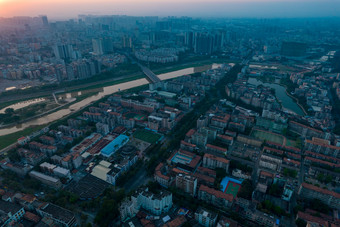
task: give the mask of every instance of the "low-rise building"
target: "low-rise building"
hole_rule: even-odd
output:
[[[25,213],[24,207],[14,203],[1,200],[0,201],[0,225],[3,226],[8,226],[9,223],[13,221],[15,221],[17,222],[21,220]]]
[[[222,168],[226,170],[226,172],[228,172],[229,166],[229,160],[228,160],[224,158],[215,156],[216,155],[209,154],[205,154],[203,158],[203,167],[205,167],[213,169],[218,168]]]
[[[55,178],[39,172],[35,171],[32,171],[28,174],[32,177],[40,181],[45,184],[50,186],[54,188],[59,188],[63,185],[62,184],[58,178]]]
[[[168,188],[171,184],[173,181],[172,177],[168,175],[166,170],[164,170],[165,166],[164,163],[161,163],[156,167],[155,171],[154,178],[158,183],[164,187]]]
[[[216,190],[207,186],[203,185],[201,185],[198,192],[198,198],[201,200],[219,207],[231,207],[231,206],[233,202],[233,195],[229,194],[225,194],[224,192]]]
[[[199,224],[204,226],[207,227],[211,227],[215,226],[215,224],[217,220],[218,215],[215,213],[204,208],[200,207],[196,210],[195,215],[195,219]]]
[[[340,194],[336,192],[321,188],[304,182],[305,183],[302,183],[299,189],[298,193],[302,198],[313,199],[318,199],[322,201],[322,202],[335,209],[338,209],[340,206]]]
[[[63,226],[68,227],[75,226],[77,221],[75,216],[74,213],[64,208],[58,206],[51,203],[46,203],[36,209],[38,210],[37,211],[42,217],[46,217],[50,218],[59,224]]]
[[[195,196],[196,195],[197,183],[197,178],[193,176],[182,174],[177,174],[176,179],[176,187],[181,190],[185,192],[185,193],[189,193],[190,195]]]
[[[225,154],[227,154],[227,150],[226,148],[222,148],[222,147],[210,144],[207,144],[206,146],[206,150],[215,154],[227,155]]]

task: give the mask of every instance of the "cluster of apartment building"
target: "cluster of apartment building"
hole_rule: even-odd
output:
[[[135,51],[135,57],[140,60],[142,61],[160,63],[165,63],[174,62],[178,61],[178,55],[180,52],[184,52],[186,50],[183,48],[159,48],[151,50],[142,49]]]
[[[312,119],[318,126],[324,130],[329,130],[333,129],[335,125],[334,120],[332,114],[332,108],[330,96],[330,88],[329,84],[333,82],[335,83],[339,81],[338,74],[330,74],[322,73],[320,74],[302,73],[291,74],[290,79],[293,83],[298,85],[298,88],[295,89],[294,94],[295,96],[304,98],[308,109],[311,113]]]
[[[236,100],[240,100],[244,103],[258,108],[269,110],[280,110],[281,108],[280,103],[276,99],[275,95],[271,88],[264,86],[258,86],[254,84],[249,83],[248,78],[245,74],[239,73],[237,80],[233,84],[229,84],[225,87],[227,95],[232,98]]]
[[[0,199],[0,226],[15,226],[23,224],[33,226],[61,226],[70,227],[76,225],[76,217],[74,213],[66,209],[61,207],[54,204],[41,201],[35,196],[30,194],[26,194],[19,192],[6,191],[0,188],[1,201]]]

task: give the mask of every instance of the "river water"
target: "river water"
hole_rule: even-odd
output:
[[[286,90],[286,88],[278,84],[274,83],[264,83],[260,81],[255,78],[250,77],[248,80],[249,85],[250,84],[257,85],[255,86],[261,85],[275,89],[275,93],[277,98],[281,103],[285,110],[291,111],[299,115],[305,116],[303,115],[305,115],[303,111],[300,107],[291,97],[287,95]]]
[[[12,127],[0,129],[0,136],[1,136],[17,132],[34,125],[40,125],[47,124],[60,119],[83,108],[92,103],[106,96],[110,95],[119,91],[122,91],[136,87],[148,84],[150,83],[145,79],[138,79],[135,80],[119,84],[96,89],[91,89],[79,92],[74,92],[65,94],[57,97],[66,98],[73,98],[80,95],[85,94],[89,92],[98,92],[98,93],[78,102],[71,105],[67,108],[59,110],[55,112],[29,121]],[[174,78],[193,73],[207,71],[205,70],[218,68],[221,64],[214,64],[197,67],[192,67],[188,68],[158,75],[161,80],[165,80]]]

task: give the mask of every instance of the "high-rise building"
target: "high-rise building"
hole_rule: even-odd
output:
[[[100,38],[92,39],[93,52],[97,55],[101,55],[113,52],[113,42],[111,37],[103,37],[105,38]]]
[[[103,40],[101,39],[92,39],[93,52],[97,55],[102,55],[104,54],[103,47]]]
[[[224,44],[225,36],[224,32],[222,30],[218,30],[214,33],[213,38],[213,51],[220,51],[222,48]]]
[[[200,33],[195,33],[194,48],[194,52],[200,54],[210,54],[213,52],[214,48],[214,40],[212,35],[208,33],[202,33],[198,32]]]
[[[192,31],[188,31],[187,33],[186,31],[185,38],[185,44],[188,48],[192,49],[190,48],[193,48],[194,44],[194,32]]]
[[[66,69],[67,79],[69,80],[73,80],[75,79],[74,70],[72,66],[70,65],[66,65]]]
[[[111,37],[105,37],[102,39],[103,45],[102,43],[103,48],[103,52],[106,54],[108,53],[112,53],[113,51],[113,42]]]
[[[68,44],[64,44],[66,45],[55,45],[53,48],[55,56],[59,59],[74,59],[75,57],[75,56],[72,45]]]
[[[123,36],[122,39],[122,47],[125,48],[132,48],[133,46],[132,42],[132,38],[128,36]]]
[[[48,27],[49,24],[47,16],[43,15],[41,17],[43,25],[43,26]]]

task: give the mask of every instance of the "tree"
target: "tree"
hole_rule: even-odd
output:
[[[13,151],[9,151],[8,154],[8,158],[9,158],[11,162],[18,162],[22,159],[21,158],[19,154],[16,150],[11,150]]]
[[[327,214],[332,210],[328,205],[324,204],[321,200],[317,199],[312,199],[314,200],[311,200],[310,204],[310,208],[317,211],[322,213]]]
[[[240,192],[239,190],[238,197],[240,197],[246,199],[251,200],[253,191],[253,185],[251,180],[247,179],[243,181],[241,187]]]
[[[302,219],[298,218],[295,223],[297,223],[295,224],[299,227],[306,227],[307,223],[307,222]]]
[[[14,113],[14,109],[12,108],[9,108],[5,109],[5,114],[9,115],[13,115]]]
[[[301,138],[297,138],[296,143],[296,147],[300,149],[302,148],[302,142]]]
[[[72,205],[73,204],[77,202],[79,198],[79,196],[77,195],[72,193],[70,196],[69,201]]]
[[[283,175],[286,176],[294,178],[296,178],[297,174],[297,171],[295,170],[290,169],[286,168],[284,168]]]
[[[265,200],[265,202],[264,200],[261,204],[260,203],[258,208],[263,210],[264,211],[268,213],[274,213],[274,214],[279,216],[286,215],[286,213],[283,209],[278,206],[277,206],[274,204],[269,200]]]
[[[283,188],[278,185],[280,184],[276,183],[274,184],[272,184],[269,189],[268,194],[278,197],[280,197],[283,191]]]

